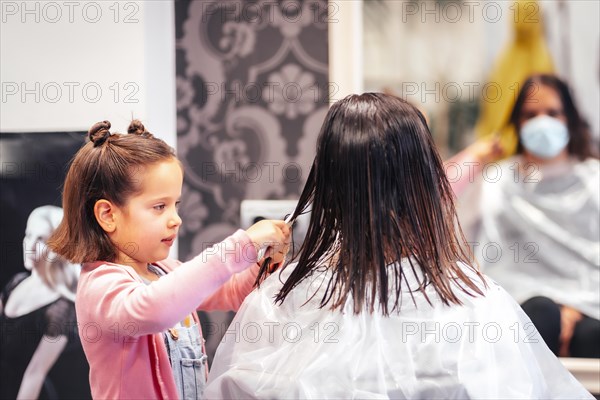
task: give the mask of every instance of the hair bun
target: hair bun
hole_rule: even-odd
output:
[[[91,127],[88,132],[88,136],[90,141],[94,143],[94,147],[102,145],[108,138],[111,135],[109,130],[111,126],[110,122],[105,120],[105,121],[98,122]]]
[[[148,131],[146,129],[140,120],[136,119],[132,120],[127,130],[128,134],[140,135],[141,136],[148,137],[152,137],[151,133]]]

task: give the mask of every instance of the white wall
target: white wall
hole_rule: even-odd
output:
[[[363,39],[362,18],[363,0],[344,0],[342,1],[329,1],[328,8],[329,62],[329,81],[332,85],[330,96],[330,104],[348,95],[362,93],[363,89],[363,50],[362,45]]]
[[[599,141],[600,133],[600,72],[600,2],[583,0],[560,0],[558,1],[545,1],[541,3],[547,25],[547,34],[550,48],[556,63],[557,70],[561,77],[565,78],[573,90],[578,108],[591,126],[592,133]]]
[[[141,119],[150,131],[175,146],[176,137],[174,12],[172,0],[136,1],[13,1],[1,0],[0,5],[0,79],[1,83],[0,132],[13,132],[86,130],[95,122],[106,119],[111,121],[114,131],[124,131],[132,117]]]

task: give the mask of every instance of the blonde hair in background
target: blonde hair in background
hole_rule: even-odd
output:
[[[61,256],[50,250],[46,243],[47,239],[56,229],[62,220],[63,216],[63,212],[62,208],[51,205],[45,205],[36,208],[31,212],[28,218],[25,238],[24,239],[24,255],[26,268],[31,261],[31,268],[35,268],[41,279],[47,286],[58,293],[62,296],[74,302],[77,284],[80,268],[79,264],[73,264]],[[27,253],[32,251],[31,246],[32,242],[34,247],[34,258],[27,257]],[[34,235],[33,242],[30,236]]]

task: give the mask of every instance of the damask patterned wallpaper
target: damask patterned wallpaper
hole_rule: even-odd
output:
[[[326,1],[203,1],[175,0],[176,29],[177,115],[178,155],[185,167],[184,185],[180,213],[184,222],[179,235],[179,258],[185,261],[234,232],[240,225],[240,202],[245,199],[297,199],[307,177],[315,152],[316,138],[328,108],[328,42]],[[210,359],[221,337],[226,331],[231,315],[214,313],[209,315],[201,314]]]
[[[327,1],[176,1],[177,132],[178,138],[178,154],[185,167],[185,173],[181,212],[184,223],[180,232],[179,258],[186,260],[239,228],[240,202],[245,199],[297,199],[307,176],[314,154],[317,135],[327,110],[328,74]]]

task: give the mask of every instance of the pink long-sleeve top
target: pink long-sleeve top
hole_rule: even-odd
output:
[[[82,344],[90,366],[90,383],[93,399],[173,399],[178,397],[177,391],[162,333],[187,316],[193,310],[237,310],[252,287],[258,270],[256,250],[244,230],[239,230],[222,242],[208,249],[190,261],[182,264],[175,260],[165,260],[157,264],[169,274],[147,286],[131,267],[101,261],[83,264],[77,291],[76,309]],[[200,326],[194,311],[195,322]],[[243,271],[235,274],[230,271]]]

